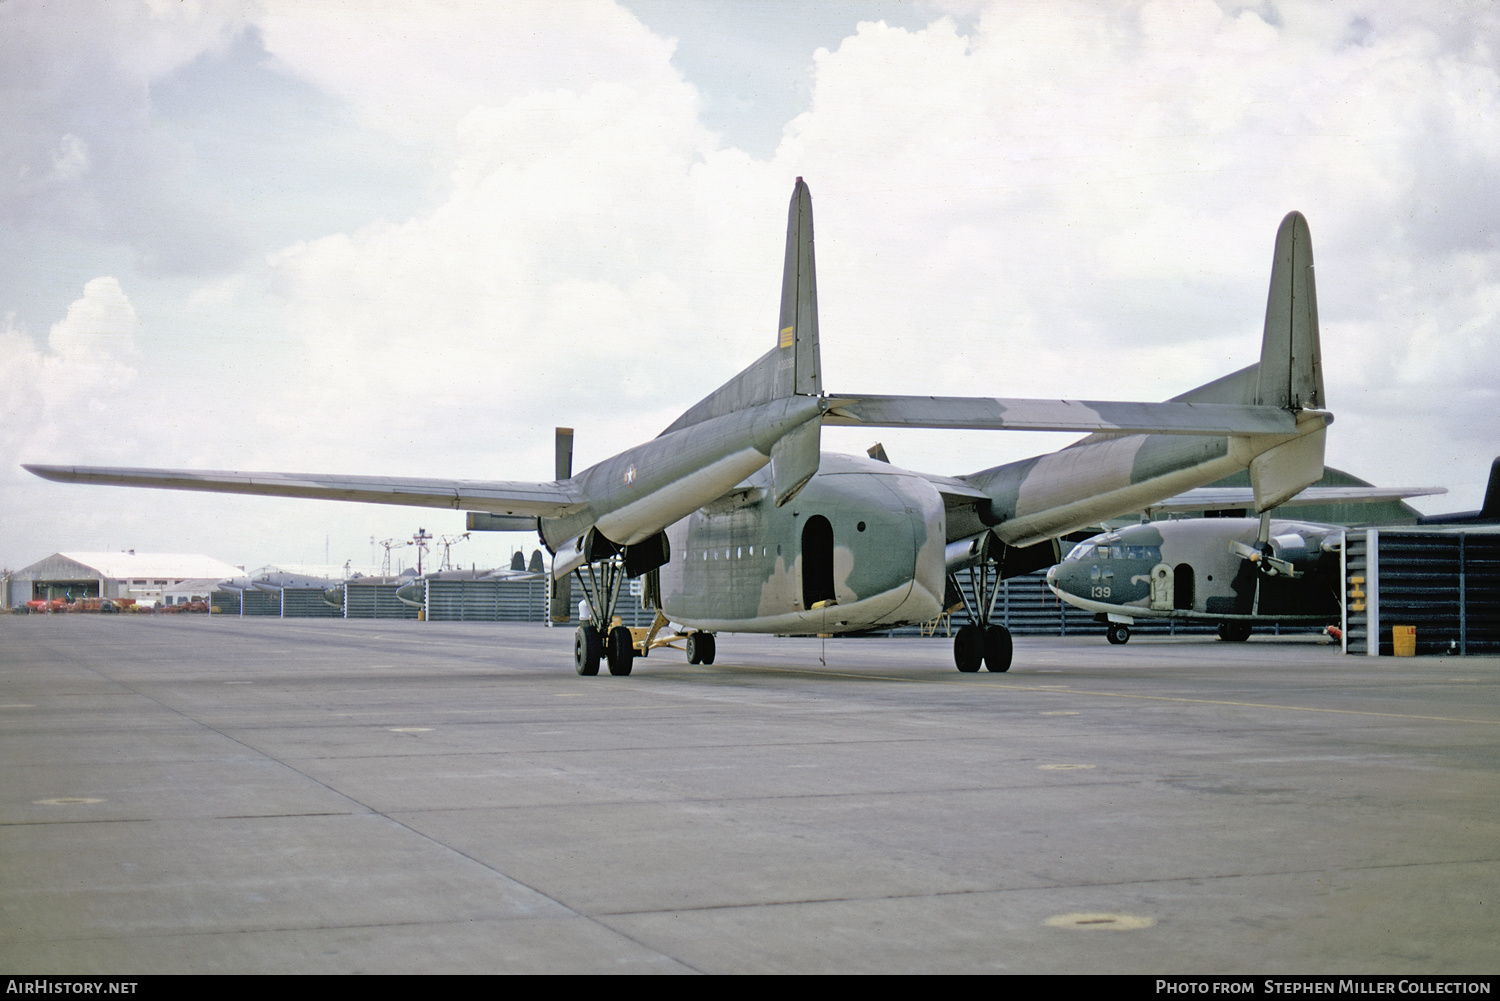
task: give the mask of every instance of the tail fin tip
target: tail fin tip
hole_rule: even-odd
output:
[[[1283,218],[1277,233],[1264,327],[1256,403],[1295,409],[1321,409],[1325,406],[1313,259],[1309,228],[1305,217],[1295,209]]]

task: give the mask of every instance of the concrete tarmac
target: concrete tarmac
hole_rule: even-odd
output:
[[[57,615],[0,617],[0,960],[5,973],[562,972],[1494,973],[1500,964],[1500,658],[1353,658],[1310,640],[1135,639],[1117,648],[1098,638],[1020,639],[1010,674],[959,675],[947,640],[718,638],[718,665],[690,667],[681,653],[660,650],[627,678],[575,676],[571,631],[496,624]]]

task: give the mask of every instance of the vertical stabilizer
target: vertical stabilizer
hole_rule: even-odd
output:
[[[1293,211],[1283,219],[1277,234],[1258,374],[1256,403],[1293,409],[1323,409],[1324,399],[1312,249],[1307,222],[1300,212]]]
[[[663,433],[675,431],[719,416],[796,395],[820,396],[821,380],[818,334],[818,320],[811,199],[807,184],[799,177],[796,181],[789,208],[782,296],[775,341],[767,353],[680,416]]]
[[[781,395],[817,395],[822,391],[818,339],[818,318],[812,214],[810,192],[802,178],[798,176],[790,203],[777,348],[781,355],[778,371]]]
[[[1481,520],[1500,520],[1500,457],[1497,457],[1492,463],[1485,495],[1479,515]]]

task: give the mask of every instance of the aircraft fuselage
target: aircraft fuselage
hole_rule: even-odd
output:
[[[798,634],[839,633],[931,619],[940,614],[945,581],[944,550],[947,533],[943,501],[936,488],[920,475],[874,460],[824,453],[819,472],[793,500],[779,508],[771,501],[769,474],[763,471],[721,501],[696,511],[667,530],[673,558],[660,569],[662,611],[673,621],[702,630]]]
[[[1253,547],[1257,541],[1259,519],[1202,518],[1140,524],[1100,535],[1079,543],[1062,562],[1048,570],[1047,584],[1061,600],[1125,623],[1135,618],[1203,619],[1217,621],[1330,621],[1338,617],[1338,553],[1324,548],[1325,542],[1336,543],[1341,528],[1273,519],[1269,530],[1274,553],[1295,566],[1301,577],[1268,576],[1233,548],[1235,543]]]

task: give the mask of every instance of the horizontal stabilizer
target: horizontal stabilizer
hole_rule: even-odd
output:
[[[1296,434],[1294,415],[1277,407],[1213,403],[1164,402],[1159,403],[918,396],[862,396],[833,399],[823,423],[839,426],[894,427],[1210,435]]]
[[[38,465],[22,466],[42,478],[62,482],[363,502],[420,507],[479,510],[495,514],[555,517],[583,508],[574,490],[563,484],[468,480],[448,480],[344,475]]]
[[[1330,504],[1369,503],[1448,493],[1447,489],[1440,487],[1400,488],[1384,488],[1357,486],[1342,487],[1308,487],[1279,506],[1290,507]],[[1154,514],[1254,508],[1255,502],[1253,490],[1247,487],[1229,487],[1225,488],[1199,488],[1188,491],[1144,508],[1148,513]]]

